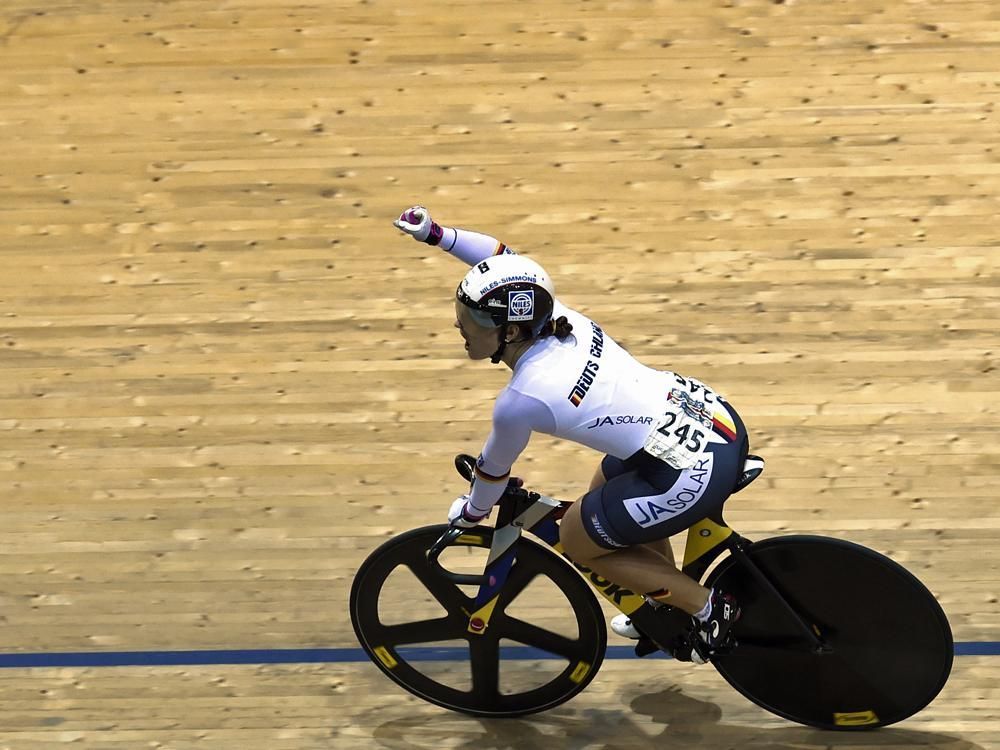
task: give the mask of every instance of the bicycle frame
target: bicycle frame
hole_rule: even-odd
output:
[[[648,633],[661,649],[670,652],[679,638],[686,640],[691,617],[675,608],[650,605],[642,593],[632,591],[571,560],[564,552],[560,542],[558,521],[572,503],[511,487],[498,503],[498,520],[485,569],[482,575],[458,574],[445,570],[436,560],[444,549],[453,544],[480,544],[483,537],[476,537],[476,529],[451,528],[428,550],[428,560],[443,576],[456,583],[478,585],[479,589],[469,618],[468,633],[479,636],[485,632],[516,557],[516,544],[525,528],[572,563],[601,595],[620,611],[630,616],[641,632]],[[700,581],[714,562],[727,551],[736,556],[783,606],[797,623],[803,636],[817,654],[828,650],[821,633],[806,622],[761,570],[745,554],[750,542],[728,527],[720,513],[688,528],[681,571],[696,581]]]

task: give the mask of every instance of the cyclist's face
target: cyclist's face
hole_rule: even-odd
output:
[[[456,320],[454,325],[459,331],[465,342],[465,348],[471,360],[481,360],[491,357],[498,347],[497,329],[480,326],[473,317],[468,307],[460,302],[456,301]]]

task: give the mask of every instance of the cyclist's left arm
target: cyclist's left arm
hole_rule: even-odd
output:
[[[507,484],[512,466],[527,444],[533,431],[552,433],[555,429],[555,420],[549,407],[542,401],[507,387],[499,396],[494,408],[492,430],[477,461],[475,482],[469,499],[470,515],[485,517],[502,495]]]

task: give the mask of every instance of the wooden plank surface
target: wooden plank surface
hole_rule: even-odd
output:
[[[345,604],[351,577],[366,554],[389,535],[441,519],[460,485],[449,467],[452,453],[479,450],[504,372],[465,359],[451,325],[451,295],[462,264],[396,234],[390,220],[412,202],[426,203],[441,221],[491,233],[545,264],[563,300],[592,316],[646,363],[695,375],[727,394],[743,415],[769,470],[727,513],[734,526],[753,539],[778,533],[823,533],[852,539],[894,556],[938,594],[960,641],[1000,641],[997,325],[999,308],[998,9],[986,0],[890,3],[771,0],[544,2],[261,0],[39,4],[8,0],[0,10],[0,394],[0,607],[5,652],[354,647]],[[753,708],[714,675],[678,665],[608,662],[597,682],[571,704],[531,721],[483,722],[445,714],[394,689],[370,664],[1,670],[0,747],[470,747],[659,747],[674,741],[700,747],[999,747],[995,657],[959,657],[951,684],[932,707],[896,730],[848,738],[790,726]],[[574,446],[536,438],[516,470],[542,491],[571,498],[584,489],[598,457]]]

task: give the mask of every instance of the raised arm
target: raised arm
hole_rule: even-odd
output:
[[[437,247],[455,256],[470,266],[474,265],[493,255],[514,253],[506,245],[491,236],[466,230],[443,226],[432,220],[428,210],[421,206],[415,206],[403,212],[393,224],[401,231],[417,240]]]

